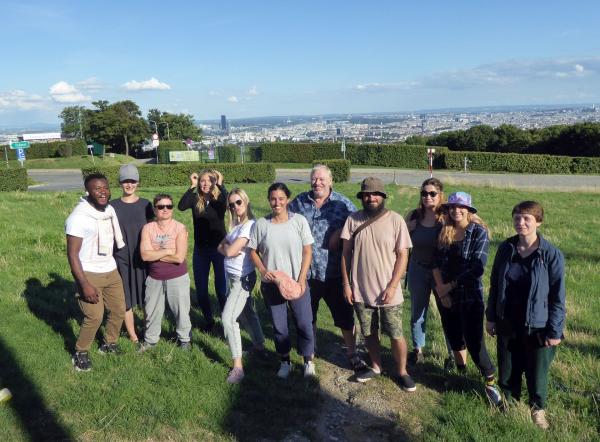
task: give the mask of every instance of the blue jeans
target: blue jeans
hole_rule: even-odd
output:
[[[214,322],[208,289],[210,267],[212,263],[214,274],[214,284],[217,297],[221,310],[225,307],[226,300],[227,286],[224,267],[224,256],[219,253],[216,247],[202,247],[202,248],[195,246],[193,256],[193,269],[196,292],[198,303],[203,313],[205,320],[210,324]]]
[[[411,260],[408,272],[408,284],[411,300],[411,331],[413,348],[423,349],[426,342],[426,324],[431,292],[434,291],[435,283],[432,273],[432,270],[420,264],[415,260]],[[452,354],[447,338],[446,339],[446,346],[449,354]],[[434,295],[438,310],[440,309],[439,300]]]

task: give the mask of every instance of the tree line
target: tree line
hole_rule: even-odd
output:
[[[82,106],[71,106],[65,107],[59,116],[62,120],[61,130],[64,137],[85,139],[89,143],[93,141],[111,147],[113,152],[129,155],[131,149],[141,145],[144,141],[149,139],[154,132],[158,132],[160,139],[185,140],[189,138],[197,142],[201,137],[201,129],[196,126],[192,115],[183,113],[175,114],[161,111],[157,109],[150,109],[145,119],[138,105],[130,100],[119,101],[112,104],[105,100],[92,102],[93,108],[89,109]]]
[[[450,150],[463,151],[476,151],[510,153],[527,153],[576,156],[600,156],[600,123],[585,122],[571,125],[556,125],[538,129],[521,129],[512,125],[504,124],[494,128],[487,125],[478,125],[466,130],[450,131],[431,136],[412,136],[404,140],[406,144],[414,144],[434,146],[447,146]]]

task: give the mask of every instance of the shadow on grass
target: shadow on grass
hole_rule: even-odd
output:
[[[72,329],[70,322],[71,319],[76,319],[79,323],[82,317],[74,295],[76,290],[73,282],[65,279],[61,276],[55,273],[48,273],[51,280],[45,287],[38,278],[31,278],[26,281],[26,288],[23,294],[30,310],[35,316],[48,324],[57,333],[63,338],[65,349],[69,354],[73,352],[75,347],[76,337]]]
[[[10,389],[13,394],[13,398],[8,403],[20,421],[22,427],[32,441],[54,441],[73,440],[72,436],[60,422],[53,412],[46,405],[44,400],[35,384],[24,374],[11,350],[0,336],[0,375],[1,387]]]

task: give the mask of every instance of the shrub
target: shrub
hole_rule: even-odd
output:
[[[140,181],[145,186],[153,186],[155,187],[177,185],[186,185],[189,181],[189,175],[193,172],[197,172],[208,166],[216,169],[223,173],[225,183],[256,182],[265,182],[270,183],[275,180],[275,170],[272,164],[264,163],[230,164],[232,163],[215,163],[208,165],[204,163],[192,162],[187,163],[179,163],[175,165],[148,165],[138,167],[140,176]],[[106,175],[112,185],[118,184],[118,175],[120,166],[114,166],[104,167],[100,166],[83,168],[82,173],[84,178],[91,173],[102,173]]]
[[[87,154],[87,146],[84,140],[78,139],[76,140],[72,140],[36,143],[32,143],[29,148],[25,150],[26,158],[29,159],[52,158],[78,156]],[[8,158],[11,160],[16,160],[16,150],[8,149]]]
[[[571,165],[571,172],[575,174],[600,174],[600,158],[596,157],[573,157]]]
[[[221,146],[217,148],[217,154],[219,162],[224,163],[235,163],[237,160],[239,148],[233,145],[224,145],[226,146]]]
[[[18,167],[20,168],[0,169],[0,191],[27,191],[28,186],[27,175],[27,169]]]
[[[547,174],[567,174],[571,173],[572,157],[534,154],[500,153],[478,152],[465,152],[449,151],[444,154],[445,167],[448,169],[456,169],[460,170],[464,169],[464,157],[466,156],[470,162],[467,167],[472,170],[483,171],[500,171],[516,173]]]
[[[334,183],[339,183],[348,181],[350,177],[350,161],[341,159],[325,159],[323,160],[317,160],[313,161],[313,166],[317,164],[322,164],[328,166],[332,173]]]

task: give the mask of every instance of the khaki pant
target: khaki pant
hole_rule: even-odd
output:
[[[105,308],[107,312],[107,318],[105,340],[106,343],[116,343],[118,339],[125,314],[125,304],[124,291],[121,277],[116,269],[106,273],[98,273],[84,272],[88,282],[100,292],[99,298],[99,302],[95,304],[87,303],[78,293],[77,296],[79,306],[84,316],[76,346],[76,351],[88,351],[102,322]]]

